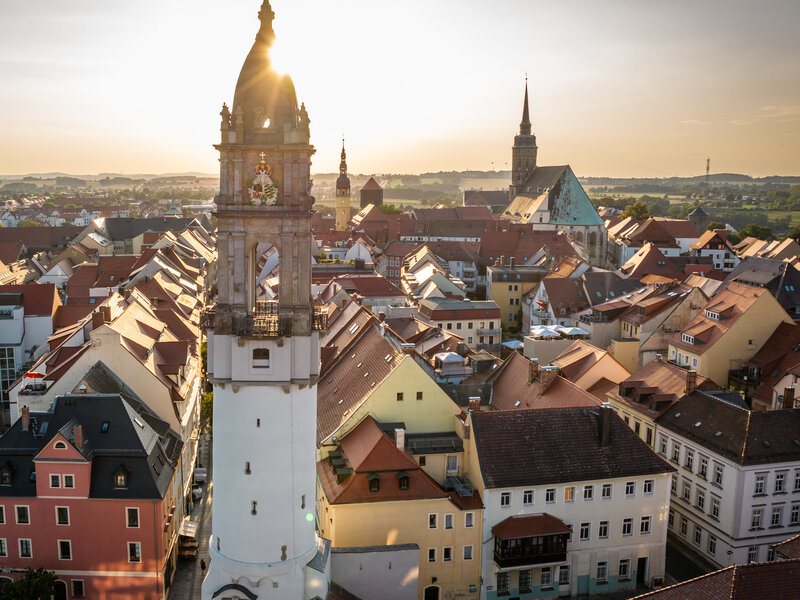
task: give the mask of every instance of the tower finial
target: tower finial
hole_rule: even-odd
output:
[[[275,38],[275,35],[273,27],[273,21],[275,17],[275,14],[271,7],[269,0],[264,0],[258,15],[261,22],[261,27],[257,36],[265,36],[271,40]]]
[[[526,72],[525,81],[525,87],[524,104],[521,124],[520,125],[520,134],[525,135],[531,135],[531,124],[529,116],[529,106],[527,76]]]

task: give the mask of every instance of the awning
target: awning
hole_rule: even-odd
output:
[[[191,521],[189,517],[185,517],[181,523],[178,531],[179,535],[184,536],[195,538],[198,530],[199,524],[196,522]]]

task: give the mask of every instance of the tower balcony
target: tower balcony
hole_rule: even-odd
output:
[[[257,338],[269,338],[288,337],[292,335],[292,314],[279,314],[279,302],[257,302],[255,310],[248,313],[240,313],[232,315],[231,333],[240,337]],[[327,327],[327,313],[315,307],[312,314],[312,331],[324,331]]]

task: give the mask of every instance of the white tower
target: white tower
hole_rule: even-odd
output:
[[[309,144],[309,119],[304,107],[298,108],[292,79],[273,72],[268,53],[274,39],[272,11],[268,0],[264,0],[259,16],[261,24],[253,46],[242,67],[235,94],[232,113],[223,105],[220,150],[221,169],[217,216],[219,257],[216,307],[206,315],[209,375],[214,385],[214,499],[209,571],[202,588],[202,600],[214,598],[304,600],[327,596],[326,568],[315,531],[315,479],[316,383],[319,372],[319,331],[325,324],[321,315],[315,314],[310,295],[312,253],[310,163],[315,148]],[[280,255],[279,301],[261,301],[257,281],[259,256],[273,245]]]

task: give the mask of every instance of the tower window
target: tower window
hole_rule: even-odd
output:
[[[268,368],[270,365],[270,360],[269,349],[265,348],[254,348],[252,352],[252,366],[255,368]]]

